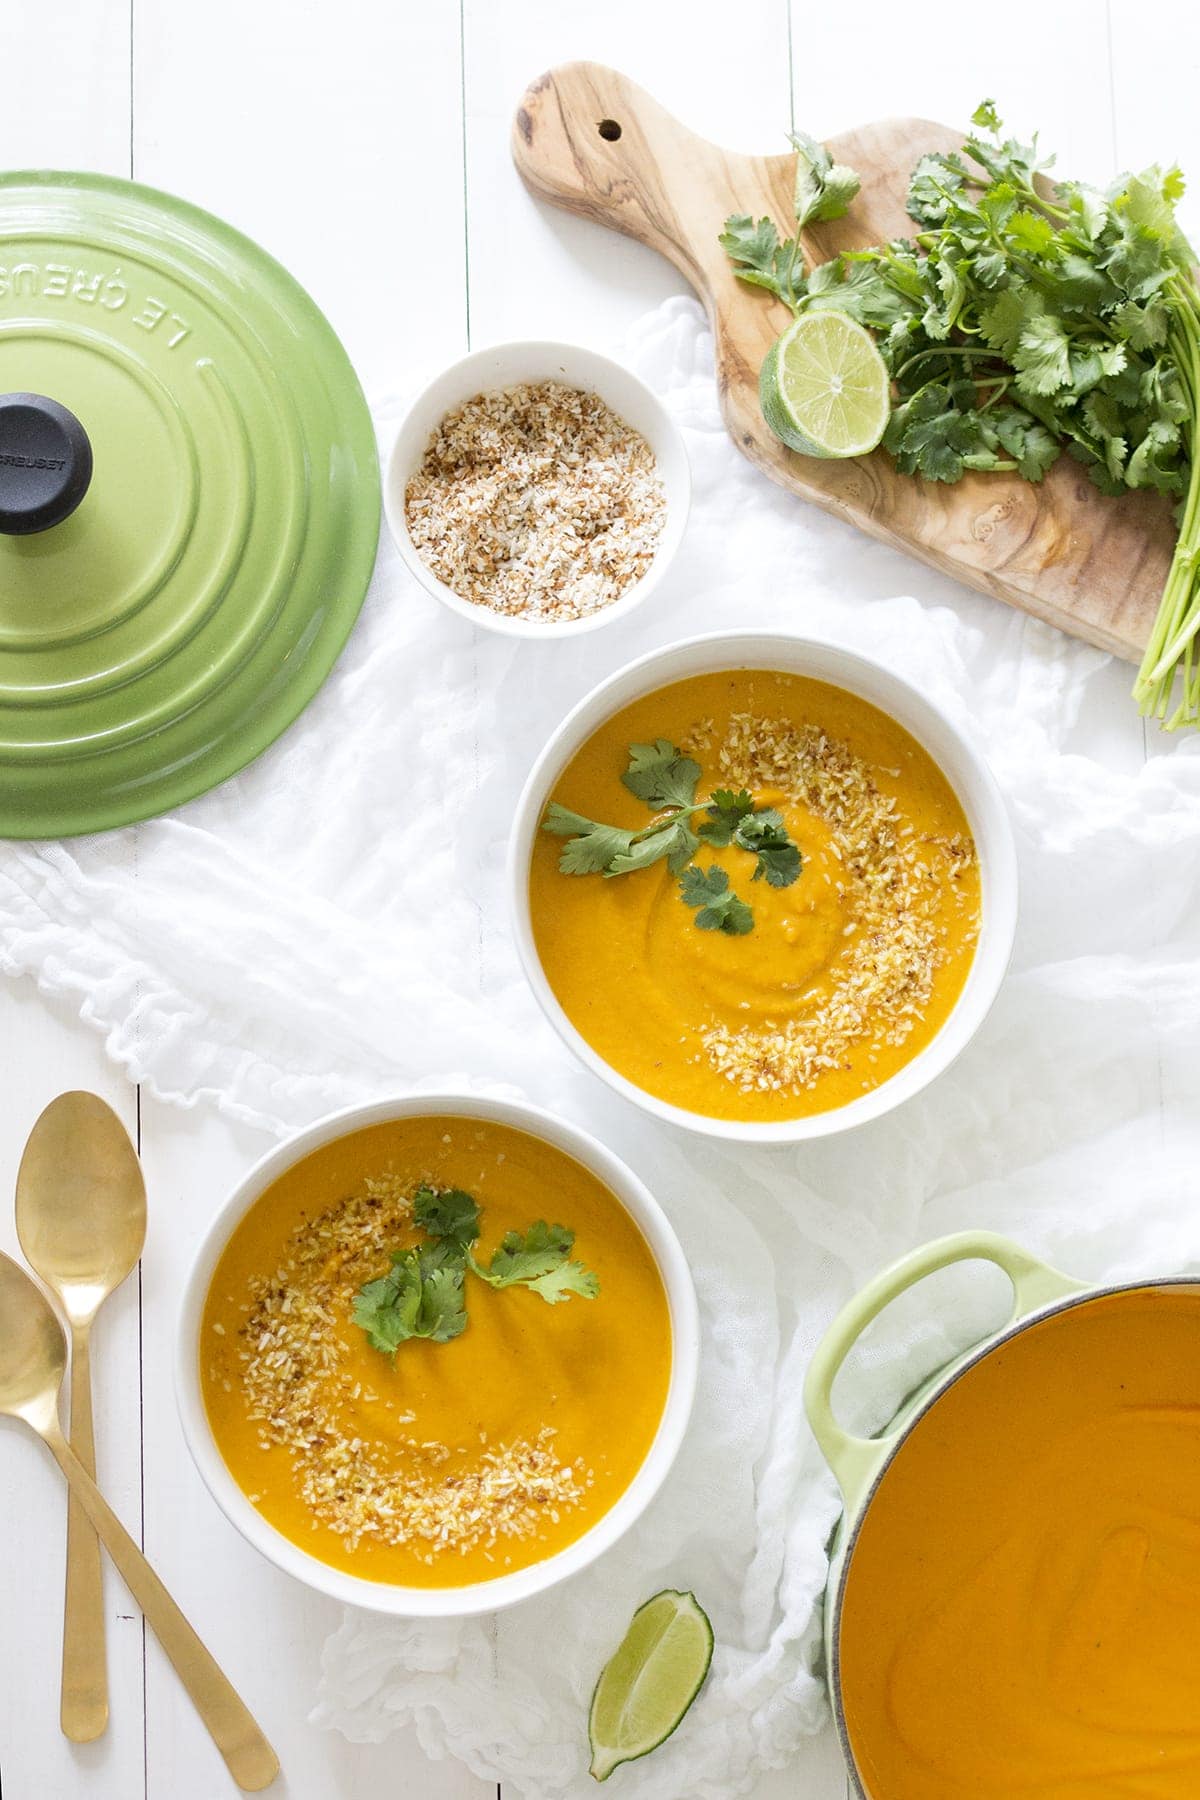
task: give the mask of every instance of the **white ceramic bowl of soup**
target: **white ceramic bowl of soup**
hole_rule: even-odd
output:
[[[403,1617],[462,1617],[497,1610],[539,1594],[593,1563],[629,1529],[660,1488],[680,1449],[691,1413],[698,1371],[700,1335],[696,1298],[687,1261],[665,1213],[634,1173],[598,1140],[556,1116],[527,1105],[459,1092],[383,1099],[329,1115],[270,1151],[249,1170],[213,1219],[199,1247],[183,1292],[175,1351],[176,1401],[189,1451],[212,1497],[245,1540],[277,1567],[313,1589],[346,1604]],[[356,1576],[310,1554],[267,1520],[255,1506],[223,1458],[206,1410],[200,1368],[202,1321],[213,1275],[234,1231],[271,1184],[314,1151],[368,1127],[432,1116],[506,1126],[547,1144],[571,1158],[602,1183],[639,1230],[663,1284],[670,1321],[670,1368],[664,1405],[653,1440],[636,1474],[610,1507],[565,1548],[527,1566],[467,1585],[447,1586],[404,1585]],[[543,1195],[541,1208],[531,1199],[531,1216],[549,1216],[550,1202]],[[571,1299],[566,1305],[603,1304],[603,1292],[593,1304]]]
[[[445,370],[421,392],[402,422],[387,463],[384,484],[384,510],[392,536],[406,566],[423,588],[447,609],[481,628],[509,636],[546,640],[571,637],[620,621],[648,600],[662,581],[683,537],[690,505],[691,475],[682,436],[660,400],[646,384],[621,365],[582,346],[539,340],[505,343],[478,350]],[[476,396],[524,384],[551,381],[597,394],[615,414],[644,438],[654,455],[666,499],[665,521],[651,564],[616,600],[576,619],[543,619],[504,614],[459,595],[430,568],[411,537],[406,516],[406,489],[443,417]]]
[[[507,876],[514,935],[525,974],[545,1014],[578,1059],[617,1092],[660,1121],[726,1140],[756,1143],[798,1143],[832,1135],[878,1119],[918,1093],[950,1066],[975,1035],[991,1008],[1010,961],[1018,910],[1017,861],[1013,834],[1003,798],[983,757],[961,730],[917,688],[880,662],[832,643],[780,632],[707,634],[657,650],[624,667],[589,693],[563,720],[532,769],[519,800],[510,839]],[[648,1092],[621,1073],[593,1048],[568,1015],[546,975],[537,949],[530,899],[531,857],[547,806],[570,760],[609,719],[633,702],[691,676],[742,670],[776,671],[817,680],[866,701],[900,725],[926,753],[947,780],[961,806],[974,841],[980,870],[981,916],[975,952],[961,992],[939,1032],[889,1079],[848,1103],[790,1118],[759,1121],[722,1117],[683,1108]]]

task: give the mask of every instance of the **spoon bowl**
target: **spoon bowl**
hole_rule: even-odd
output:
[[[20,1418],[40,1433],[52,1428],[57,1415],[58,1398],[66,1366],[66,1344],[62,1329],[44,1295],[12,1259],[0,1253],[0,1414]]]
[[[142,1253],[146,1231],[146,1193],[141,1168],[127,1132],[112,1108],[95,1094],[77,1091],[61,1094],[40,1114],[25,1148],[17,1178],[16,1221],[21,1247],[30,1265],[60,1299],[72,1324],[89,1324],[104,1300],[128,1277]]]

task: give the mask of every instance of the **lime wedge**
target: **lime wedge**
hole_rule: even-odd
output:
[[[712,1659],[713,1635],[709,1620],[692,1594],[666,1589],[647,1601],[633,1616],[624,1639],[602,1672],[594,1692],[589,1717],[589,1736],[592,1753],[590,1772],[597,1781],[604,1781],[621,1764],[645,1756],[673,1734],[702,1687]]]
[[[831,310],[817,310],[803,313],[771,347],[760,373],[760,401],[767,424],[786,445],[802,454],[825,459],[861,456],[878,446],[891,413],[888,370],[869,332],[844,314]]]

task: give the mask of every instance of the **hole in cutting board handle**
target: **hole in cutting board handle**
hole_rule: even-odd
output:
[[[619,122],[609,118],[605,118],[599,122],[597,128],[600,136],[607,141],[614,142],[620,139],[622,135],[622,127]]]

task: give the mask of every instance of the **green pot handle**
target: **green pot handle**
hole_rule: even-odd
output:
[[[977,1230],[948,1236],[921,1247],[879,1275],[843,1308],[824,1336],[812,1360],[805,1380],[804,1403],[813,1433],[840,1486],[848,1511],[853,1511],[869,1489],[877,1473],[903,1435],[903,1430],[875,1438],[861,1438],[845,1431],[834,1418],[831,1393],[836,1376],[863,1331],[895,1299],[929,1275],[961,1261],[987,1260],[1007,1274],[1015,1291],[1011,1323],[1055,1301],[1086,1290],[1087,1285],[1068,1278],[1002,1236]]]

